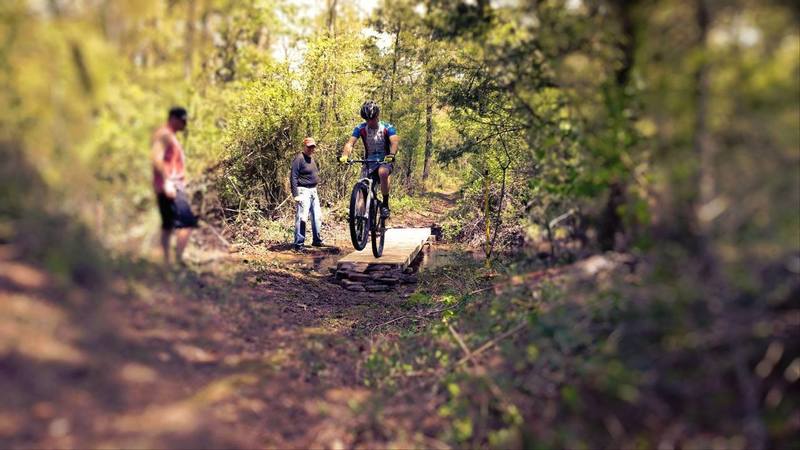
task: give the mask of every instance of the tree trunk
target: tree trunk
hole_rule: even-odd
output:
[[[193,65],[194,43],[195,26],[196,4],[196,0],[189,0],[188,2],[187,9],[185,44],[184,75],[187,81],[191,79]]]
[[[413,179],[414,157],[414,152],[412,148],[406,153],[408,154],[407,163],[405,173],[405,184],[407,189],[410,194],[413,190]]]
[[[623,0],[616,0],[616,7],[618,12],[623,39],[619,46],[622,53],[622,62],[621,66],[616,72],[616,77],[617,85],[621,87],[627,86],[630,78],[630,73],[633,67],[635,50],[635,33],[633,17],[633,9],[636,5],[637,1]]]
[[[695,112],[693,145],[697,166],[695,177],[696,195],[694,201],[694,209],[696,230],[703,238],[708,234],[709,222],[703,213],[703,207],[711,202],[714,198],[715,184],[712,167],[713,163],[713,152],[712,137],[707,125],[709,86],[709,70],[707,57],[707,35],[711,19],[709,11],[705,0],[697,0],[696,9],[696,18],[698,30],[698,47],[702,55],[701,60],[694,75],[695,81]]]
[[[630,73],[633,68],[636,40],[632,11],[636,5],[636,1],[616,0],[614,4],[622,33],[622,38],[618,47],[622,55],[622,65],[616,70],[615,77],[616,85],[608,89],[607,94],[611,100],[611,104],[619,104],[618,109],[622,112],[628,102],[627,88],[630,80]],[[603,213],[600,219],[600,224],[598,232],[598,242],[602,250],[606,251],[615,250],[617,234],[624,233],[624,222],[620,214],[620,208],[627,201],[625,196],[627,180],[623,179],[616,179],[610,186]]]
[[[617,234],[624,231],[622,218],[619,212],[620,207],[624,204],[625,200],[624,186],[619,182],[613,182],[610,187],[605,207],[601,217],[601,221],[598,232],[598,242],[602,250],[607,251],[615,250]]]
[[[328,16],[327,20],[328,32],[330,37],[335,37],[335,26],[337,14],[337,6],[338,0],[328,0]]]
[[[432,131],[433,89],[433,78],[431,74],[428,74],[426,81],[426,130],[425,147],[422,180],[422,188],[423,192],[426,191],[426,185],[430,172],[430,161],[432,154],[433,147],[432,138]]]
[[[487,260],[491,259],[492,254],[495,247],[496,239],[499,233],[499,230],[502,224],[502,217],[506,188],[506,184],[507,174],[510,164],[501,166],[502,174],[501,189],[496,212],[493,234],[489,243],[489,246],[487,254]]]
[[[388,118],[390,123],[394,123],[394,89],[397,71],[397,68],[399,56],[400,38],[402,27],[402,22],[398,23],[395,39],[392,66],[392,71],[390,83],[389,93]]]
[[[254,41],[259,51],[264,52],[268,52],[271,44],[271,34],[269,28],[265,26],[261,26],[255,36]]]

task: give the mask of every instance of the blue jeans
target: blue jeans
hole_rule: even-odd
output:
[[[309,212],[311,217],[313,238],[314,243],[322,243],[321,230],[322,215],[319,198],[316,187],[312,188],[298,187],[298,196],[302,198],[296,202],[295,236],[294,245],[298,247],[304,246],[305,238],[305,233],[307,226]]]

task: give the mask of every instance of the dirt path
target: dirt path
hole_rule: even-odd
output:
[[[127,278],[116,277],[103,290],[64,288],[46,272],[17,262],[10,248],[0,259],[0,310],[0,389],[6,397],[0,406],[0,447],[292,447],[443,447],[435,438],[441,427],[434,405],[419,394],[382,392],[365,386],[365,364],[376,340],[392,339],[384,334],[382,324],[403,314],[413,286],[389,293],[355,293],[332,284],[325,266],[337,259],[336,247],[297,256],[279,247],[249,248],[234,254],[208,253],[189,270],[163,273],[154,264],[142,263],[126,267]],[[454,204],[453,195],[430,194],[428,211],[400,214],[393,220],[393,226],[431,226]],[[332,241],[342,252],[350,249],[343,230],[334,229],[332,234],[343,237]]]

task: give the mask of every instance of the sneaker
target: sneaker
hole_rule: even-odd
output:
[[[306,251],[305,247],[302,245],[296,245],[293,247],[293,251],[302,253]]]
[[[389,218],[390,216],[390,210],[388,206],[381,206],[380,213],[382,218]]]
[[[312,242],[312,246],[317,247],[321,247],[325,246],[325,242],[323,241]]]

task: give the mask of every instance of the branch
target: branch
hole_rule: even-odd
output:
[[[464,359],[471,360],[473,356],[469,349],[466,345],[461,337],[453,327],[451,324],[448,324],[448,329],[459,345],[465,354]]]
[[[206,227],[210,229],[215,236],[227,247],[230,247],[231,245],[216,229],[216,228],[209,223],[209,222],[204,219],[202,220]]]
[[[496,344],[504,339],[509,337],[517,333],[525,328],[528,322],[523,321],[511,329],[494,338],[487,342],[471,353],[470,358],[465,357],[459,360],[456,364],[456,366],[462,365],[472,358],[496,345]]]

